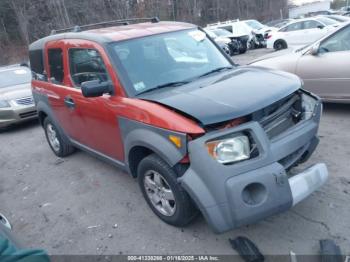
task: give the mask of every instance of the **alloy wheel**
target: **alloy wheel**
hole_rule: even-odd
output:
[[[176,203],[174,195],[169,185],[165,179],[157,172],[153,170],[146,171],[144,178],[144,186],[148,197],[154,208],[158,211],[165,216],[171,216],[175,213],[176,209]]]

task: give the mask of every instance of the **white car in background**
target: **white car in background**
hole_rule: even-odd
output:
[[[227,30],[232,33],[236,37],[246,37],[244,41],[246,41],[248,50],[259,47],[265,47],[266,43],[265,41],[265,37],[270,31],[278,29],[276,28],[269,27],[262,24],[256,20],[228,20],[230,21],[220,22],[208,25],[209,28],[219,28]]]
[[[314,17],[296,20],[288,24],[276,31],[270,31],[267,36],[267,48],[278,50],[285,49],[292,45],[296,46],[301,45],[299,46],[310,44],[316,41],[324,36],[333,30],[341,24],[334,20],[324,17]]]

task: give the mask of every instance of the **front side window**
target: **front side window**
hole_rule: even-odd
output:
[[[15,67],[17,68],[2,70],[4,71],[0,71],[0,80],[1,78],[0,84],[0,88],[13,87],[24,84],[27,84],[31,82],[31,71],[26,67]]]
[[[189,81],[217,68],[228,67],[232,66],[230,62],[222,54],[218,49],[206,36],[206,34],[198,30],[185,30],[183,31],[173,32],[120,42],[112,43],[112,50],[118,58],[132,85],[132,93],[137,94],[169,83]]]
[[[304,27],[302,28],[306,29],[310,29],[319,28],[325,27],[322,24],[314,20],[306,20],[308,21],[304,21]]]
[[[58,49],[49,49],[48,52],[48,58],[50,74],[50,78],[51,82],[58,84],[62,84],[63,82],[64,77],[63,60],[63,53],[62,49],[56,48]]]
[[[83,82],[95,80],[99,80],[102,82],[108,81],[109,79],[107,71],[104,63],[102,58],[97,50],[93,49],[73,48],[69,50],[69,57],[70,71],[71,77],[73,82],[76,87],[80,87]]]
[[[350,51],[350,26],[347,26],[347,27],[339,31],[332,36],[323,41],[320,45],[319,49],[321,53],[333,52],[346,51]]]

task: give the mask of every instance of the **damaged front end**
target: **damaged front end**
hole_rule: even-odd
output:
[[[317,146],[318,141],[317,134],[322,108],[320,100],[307,92],[302,90],[298,90],[287,97],[249,115],[235,120],[217,124],[205,125],[206,134],[189,142],[188,146],[190,165],[186,172],[179,179],[183,186],[201,210],[204,216],[216,232],[222,232],[243,225],[256,222],[266,217],[279,212],[285,211],[305,198],[324,184],[328,176],[327,167],[321,163],[315,165],[310,168],[292,176],[289,172],[289,169],[309,157]]]

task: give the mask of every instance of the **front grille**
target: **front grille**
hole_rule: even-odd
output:
[[[26,97],[20,98],[15,100],[17,105],[32,105],[34,104],[34,100],[32,96],[28,96],[30,97]]]
[[[261,125],[270,139],[275,137],[284,132],[290,128],[298,123],[301,119],[302,115],[302,111],[301,96],[299,92],[297,92],[277,102],[255,113],[255,117],[254,115],[253,118],[258,118],[257,120]]]
[[[35,116],[37,115],[37,111],[31,111],[29,112],[21,113],[18,115],[22,118],[26,118],[30,117]]]

